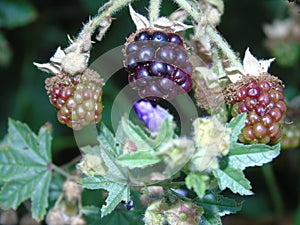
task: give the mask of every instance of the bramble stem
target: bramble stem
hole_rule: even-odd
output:
[[[156,21],[159,17],[160,8],[161,4],[161,0],[152,0],[150,1],[149,12],[149,19],[151,26],[155,20]]]
[[[266,165],[262,167],[263,174],[266,180],[268,187],[270,191],[270,194],[272,198],[274,204],[275,210],[277,217],[281,217],[283,215],[284,209],[284,205],[279,189],[278,185],[276,181],[273,169],[271,164],[266,164]]]
[[[201,12],[196,11],[195,7],[194,7],[186,0],[174,0],[181,8],[187,12],[188,12],[188,13],[196,22],[200,22],[201,17],[203,16]]]
[[[84,26],[81,32],[79,33],[78,38],[79,38],[86,33],[89,33],[85,31],[90,31],[92,35],[94,33],[96,29],[106,17],[108,17],[112,15],[128,4],[133,2],[135,0],[111,0],[105,4],[99,9],[98,14],[98,15],[94,17],[86,24]]]
[[[68,179],[71,178],[77,180],[77,177],[73,176],[64,170],[54,164],[51,164],[51,169],[52,169],[56,172],[62,175]]]
[[[212,42],[214,42],[225,54],[230,62],[231,62],[232,66],[235,66],[239,68],[242,68],[242,66],[239,60],[239,59],[235,53],[231,48],[227,41],[221,36],[217,30],[210,25],[206,25],[206,32],[209,36]]]
[[[241,63],[240,63],[239,59],[228,43],[219,33],[213,26],[207,23],[205,29],[206,33],[209,37],[211,41],[212,42],[216,44],[224,53],[226,55],[232,66],[235,66],[241,69],[242,67]],[[173,0],[183,9],[198,23],[200,23],[203,16],[202,12],[197,11],[187,0]]]

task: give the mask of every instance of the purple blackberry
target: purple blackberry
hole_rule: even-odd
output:
[[[141,97],[154,101],[156,101],[162,98],[167,99],[171,99],[175,97],[179,94],[185,93],[191,90],[192,86],[192,82],[191,75],[193,71],[193,67],[189,60],[188,53],[185,48],[182,38],[176,34],[162,30],[144,29],[130,36],[127,41],[125,51],[125,67],[129,74],[128,80],[133,89],[136,89]]]

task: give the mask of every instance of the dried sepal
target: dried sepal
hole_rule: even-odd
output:
[[[180,32],[184,31],[193,27],[194,26],[188,25],[187,25],[179,21],[171,20],[169,18],[165,17],[161,17],[159,18],[153,22],[153,27],[157,29],[170,29],[174,32]]]
[[[85,53],[73,52],[72,51],[67,53],[59,47],[58,47],[56,51],[52,57],[50,59],[50,63],[42,63],[44,64],[36,63],[32,63],[39,69],[45,72],[55,75],[62,74],[60,73],[64,72],[72,76],[82,73],[86,70],[87,66],[88,66],[89,54]]]
[[[194,71],[195,91],[195,98],[199,107],[207,110],[208,109],[215,109],[215,110],[219,109],[224,102],[223,90],[225,85],[223,81],[219,80],[218,75],[213,72],[212,69],[209,69],[205,67],[196,67]]]
[[[130,15],[133,21],[136,26],[137,31],[138,30],[149,27],[150,25],[150,23],[147,18],[142,15],[138,13],[132,8],[131,4],[129,4],[129,7]]]
[[[267,72],[270,65],[274,60],[274,58],[273,58],[266,60],[259,60],[254,57],[251,53],[249,49],[250,48],[247,48],[243,61],[243,68],[235,67],[231,67],[225,68],[226,72],[228,72],[228,77],[232,83],[235,83],[242,79],[242,77],[250,75],[250,76],[254,76],[258,77],[262,74]]]
[[[136,30],[140,30],[150,28],[161,30],[171,30],[176,33],[177,32],[181,32],[186,30],[190,28],[193,26],[187,25],[179,21],[172,20],[166,17],[161,17],[159,18],[151,24],[150,23],[148,19],[142,15],[138,13],[133,9],[131,5],[129,5],[129,9],[131,17],[133,21],[136,26]]]
[[[98,41],[101,41],[107,31],[111,25],[112,21],[111,15],[110,17],[108,14],[107,18],[106,16],[104,20],[103,18],[103,20],[99,25],[99,31],[96,37],[97,42]]]

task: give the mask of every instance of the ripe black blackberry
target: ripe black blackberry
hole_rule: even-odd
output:
[[[226,96],[228,101],[233,105],[232,112],[232,116],[235,116],[240,113],[247,113],[246,123],[239,136],[239,141],[245,143],[254,143],[275,144],[279,142],[282,134],[282,126],[285,120],[285,115],[287,107],[284,98],[284,91],[282,83],[279,79],[267,73],[265,73],[258,76],[247,76],[236,83],[229,85],[226,90]]]
[[[191,75],[193,71],[192,65],[189,61],[188,53],[185,48],[182,38],[178,35],[172,32],[166,31],[160,31],[147,28],[138,31],[127,39],[127,43],[125,45],[125,66],[129,74],[128,80],[133,89],[137,89],[140,97],[155,101],[161,98],[167,99],[171,99],[180,94],[190,91],[192,87],[192,82]]]
[[[51,104],[55,106],[58,110],[57,117],[60,123],[65,124],[75,130],[79,130],[88,125],[92,123],[97,123],[101,120],[102,116],[102,86],[104,85],[104,81],[101,79],[99,74],[95,71],[87,69],[84,73],[76,76],[70,76],[67,74],[62,74],[46,79],[46,88],[48,92]]]

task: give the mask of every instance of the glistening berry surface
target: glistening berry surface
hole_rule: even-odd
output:
[[[51,104],[55,106],[58,111],[57,114],[57,118],[60,123],[65,124],[75,130],[79,130],[88,125],[92,123],[97,123],[101,120],[102,114],[102,91],[103,81],[100,77],[99,74],[92,70],[87,69],[84,74],[73,77],[65,74],[61,77],[54,77],[46,79],[46,88],[48,91]]]
[[[192,65],[189,61],[188,53],[184,47],[183,41],[181,37],[175,33],[148,29],[143,29],[145,30],[139,31],[128,38],[125,50],[125,66],[129,74],[128,80],[133,89],[136,89],[141,97],[156,101],[162,98],[167,99],[171,99],[180,94],[190,91],[192,87],[192,82],[191,75],[193,71]]]
[[[252,143],[275,144],[280,141],[282,134],[282,126],[285,120],[286,106],[284,98],[284,90],[280,81],[269,74],[264,74],[264,76],[260,78],[254,77],[240,83],[234,95],[231,100],[233,104],[232,113],[233,116],[240,113],[247,113],[246,123],[239,136],[239,142],[254,144]]]

